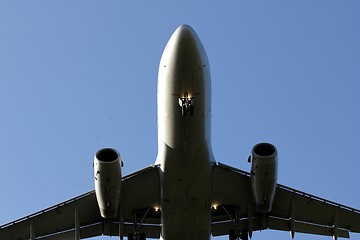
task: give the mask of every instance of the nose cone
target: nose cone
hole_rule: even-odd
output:
[[[201,45],[201,43],[195,31],[188,25],[180,25],[173,34],[171,38],[174,38],[174,40],[178,46],[185,46],[183,45],[190,47],[190,46],[194,47],[200,43]]]
[[[165,64],[169,64],[170,62],[177,63],[191,63],[189,62],[195,63],[195,62],[207,65],[208,60],[203,46],[198,36],[191,26],[187,25],[180,25],[175,31],[171,37],[164,51],[161,62]]]

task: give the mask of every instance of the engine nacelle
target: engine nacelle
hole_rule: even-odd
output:
[[[95,154],[94,161],[94,174],[95,188],[96,196],[102,218],[115,218],[117,215],[120,202],[121,186],[122,181],[121,168],[121,158],[119,153],[114,149],[109,148],[105,148],[100,150]]]
[[[256,210],[259,212],[266,213],[271,211],[273,200],[274,200],[277,182],[277,151],[276,147],[271,144],[267,143],[259,143],[253,147],[252,152],[251,184],[252,188],[252,195],[256,205]]]

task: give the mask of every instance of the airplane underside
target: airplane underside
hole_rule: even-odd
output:
[[[150,238],[173,240],[193,239],[200,240],[226,235],[232,240],[240,239],[245,240],[252,237],[253,232],[268,229],[288,231],[293,239],[296,232],[329,236],[334,239],[350,237],[349,232],[360,233],[360,210],[326,200],[277,183],[278,151],[274,145],[267,143],[260,143],[255,145],[248,160],[251,164],[251,171],[247,172],[215,161],[211,143],[211,89],[210,68],[205,50],[195,31],[189,25],[180,25],[168,41],[160,60],[157,91],[158,115],[158,155],[154,164],[122,177],[122,160],[118,151],[111,148],[105,148],[98,151],[94,158],[94,179],[95,189],[64,202],[9,223],[0,227],[0,240],[37,240],[84,239],[102,235],[124,237],[130,240],[143,240]]]

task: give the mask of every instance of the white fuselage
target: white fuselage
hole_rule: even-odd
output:
[[[211,215],[210,209],[211,201],[211,165],[214,160],[212,152],[210,136],[211,114],[211,86],[208,60],[202,44],[193,29],[186,25],[182,25],[174,32],[166,46],[159,65],[158,86],[158,154],[156,163],[161,165],[161,199],[162,226],[161,235],[162,239],[210,239]],[[192,99],[193,107],[193,113],[182,114],[182,109],[178,100],[187,96]]]

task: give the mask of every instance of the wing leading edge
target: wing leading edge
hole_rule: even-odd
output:
[[[48,208],[4,225],[0,227],[0,239],[11,240],[34,240],[40,238],[46,240],[64,240],[83,239],[102,235],[115,236],[126,236],[133,231],[136,226],[138,221],[142,220],[141,231],[145,233],[147,237],[158,238],[160,235],[160,213],[154,210],[154,206],[160,206],[160,189],[159,166],[151,166],[122,178],[123,190],[121,212],[118,219],[105,220],[100,215],[99,209],[94,190]]]
[[[251,190],[250,173],[220,163],[215,165],[213,170],[212,227],[212,235],[216,236],[229,234],[229,229],[237,229],[251,236],[253,231],[269,229],[289,231],[293,238],[296,232],[330,236],[336,237],[349,238],[349,232],[360,232],[360,211],[346,206],[314,196],[282,185],[278,184],[276,188],[276,193],[271,212],[265,214],[256,212]]]

